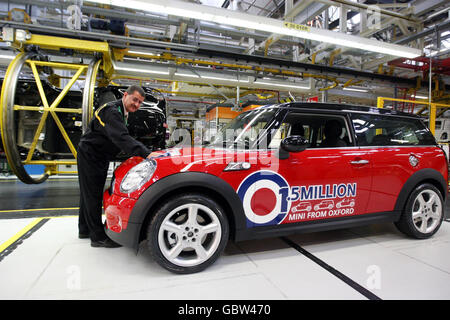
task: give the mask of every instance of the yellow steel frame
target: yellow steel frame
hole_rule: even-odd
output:
[[[85,84],[85,88],[89,88],[91,89],[89,99],[89,113],[88,111],[89,118],[88,120],[90,121],[92,116],[94,112],[93,108],[94,96],[94,90],[97,80],[97,76],[99,68],[102,62],[103,61],[99,59],[95,64],[94,68],[94,72],[90,80],[90,81],[89,85],[88,83]]]
[[[14,105],[14,110],[18,111],[23,110],[36,111],[43,112],[43,114],[37,128],[26,159],[22,164],[41,164],[47,166],[46,173],[53,174],[57,173],[56,165],[65,164],[67,165],[76,164],[75,160],[52,161],[32,160],[32,156],[35,150],[41,133],[44,127],[47,118],[49,114],[52,116],[71,152],[76,160],[77,154],[76,149],[72,143],[56,112],[75,113],[82,113],[82,109],[68,108],[57,108],[60,103],[74,84],[87,69],[87,65],[38,61],[28,60],[26,62],[28,63],[33,73],[39,93],[43,106],[28,106]],[[37,66],[46,66],[58,69],[73,69],[75,73],[68,83],[63,89],[55,100],[49,105],[48,101],[43,88],[39,75]]]
[[[431,103],[427,100],[409,100],[399,99],[384,97],[378,97],[377,100],[377,107],[379,108],[383,108],[384,106],[384,102],[387,101],[402,102],[411,103],[419,105],[424,105],[428,106],[429,110],[429,128],[430,130],[433,134],[434,136],[435,131],[435,127],[436,115],[437,109],[450,108],[450,105],[446,104],[435,103],[431,102]]]
[[[346,88],[352,85],[356,85],[361,83],[364,80],[350,79],[349,80],[345,82],[342,86],[344,88]]]
[[[104,54],[109,54],[109,44],[105,41],[97,41],[83,40],[70,38],[32,34],[30,39],[24,41],[24,45],[36,45],[42,48],[47,49],[59,50],[60,48],[64,48],[87,52],[100,52]]]
[[[88,73],[89,66],[80,64],[61,63],[29,60],[25,62],[29,66],[33,73],[42,103],[42,106],[18,105],[13,105],[13,111],[34,111],[42,113],[42,116],[37,127],[29,150],[25,160],[21,164],[40,164],[46,166],[45,173],[49,175],[63,173],[76,173],[76,171],[66,172],[60,172],[57,165],[72,165],[76,164],[76,160],[63,160],[53,161],[31,160],[35,150],[49,114],[51,115],[75,159],[78,156],[76,150],[57,114],[57,112],[81,114],[84,120],[85,115],[83,111],[85,107],[79,109],[73,108],[58,108],[59,105],[75,82],[82,79],[88,81],[79,76]],[[110,52],[109,44],[105,41],[92,41],[61,37],[35,34],[31,34],[30,38],[22,42],[15,41],[16,48],[22,48],[26,45],[36,45],[43,49],[58,50],[61,48],[73,49],[79,52],[92,53],[100,53],[104,56],[95,64],[93,74],[87,87],[92,89],[88,98],[89,102],[88,119],[93,115],[92,104],[94,97],[93,87],[94,88],[100,64],[103,62],[103,67],[106,76],[111,73]],[[55,100],[49,103],[45,95],[42,83],[39,76],[39,67],[50,67],[55,69],[74,70],[74,74]],[[7,72],[15,69],[10,66],[16,67],[18,58],[24,54],[20,52],[10,65]],[[5,124],[2,116],[0,119],[0,125],[2,132],[2,139],[4,139]],[[3,84],[1,99],[1,108],[5,105],[6,97],[3,93],[5,86]],[[9,162],[11,157],[5,150]],[[8,81],[8,76],[5,76],[4,83]],[[63,78],[58,76],[56,80]]]
[[[7,70],[4,79],[1,91],[1,102],[2,114],[3,115],[4,110],[3,109],[5,105],[6,107],[6,95],[4,92],[9,85],[8,82],[11,82],[11,75],[10,77],[11,72],[16,66],[18,64],[19,58],[25,53],[19,53],[13,60]],[[2,116],[0,118],[1,135],[3,146],[7,145],[6,144],[6,128],[5,130],[6,123],[3,122],[3,116]],[[7,150],[7,148],[5,148],[5,153],[9,162],[11,163],[10,156],[10,155]]]

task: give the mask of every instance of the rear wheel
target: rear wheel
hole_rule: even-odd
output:
[[[442,222],[444,214],[444,202],[441,194],[437,188],[430,184],[426,183],[418,186],[412,191],[409,197],[404,210],[399,221],[395,223],[395,224],[399,230],[409,236],[420,239],[428,238],[437,232]]]
[[[213,263],[220,255],[224,249],[228,239],[229,231],[228,221],[224,212],[220,205],[213,200],[203,195],[190,193],[171,198],[157,210],[148,228],[148,245],[151,253],[156,262],[171,272],[183,274],[199,272]]]

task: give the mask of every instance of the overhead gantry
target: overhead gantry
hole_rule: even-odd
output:
[[[343,88],[365,81],[384,83],[400,83],[406,86],[416,86],[417,80],[396,77],[391,75],[354,70],[332,66],[297,62],[245,54],[240,54],[173,43],[114,35],[105,35],[105,40],[97,41],[89,40],[91,35],[87,32],[80,31],[59,37],[45,35],[23,30],[22,40],[14,40],[13,45],[20,53],[12,60],[7,69],[2,88],[1,101],[1,132],[3,145],[8,162],[12,170],[22,182],[31,184],[44,182],[50,175],[59,173],[59,166],[76,164],[76,148],[62,119],[69,115],[78,120],[83,132],[93,115],[96,88],[109,85],[116,78],[148,79],[208,85],[215,89],[215,97],[228,98],[217,90],[218,86],[236,88],[237,95],[252,92],[268,92],[285,91],[299,94],[332,90],[341,84]],[[50,152],[42,153],[42,139],[48,122],[52,122],[57,128],[58,135],[67,147],[65,152]],[[23,73],[27,73],[36,86],[36,95],[39,99],[32,99],[34,104],[23,101],[17,85],[23,78]],[[55,94],[50,94],[46,84],[55,80],[59,71],[64,71],[68,82]],[[28,141],[19,135],[18,125],[22,124],[27,116],[35,120],[31,135]],[[68,96],[72,87],[80,81],[84,81],[80,105],[73,105]],[[25,165],[45,165],[45,172],[37,178],[27,173]],[[14,30],[26,27],[37,32],[44,32],[43,27],[10,22],[10,27]],[[61,50],[80,56],[79,63],[63,62]],[[321,87],[314,88],[316,80],[324,81]],[[143,49],[145,53],[132,53],[134,48]],[[271,79],[265,80],[265,75],[271,75]],[[155,50],[160,53],[156,54],[149,53]],[[137,58],[131,62],[129,58]]]

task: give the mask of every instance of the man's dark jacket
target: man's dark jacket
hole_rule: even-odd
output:
[[[125,112],[122,100],[118,100],[110,102],[100,108],[95,112],[93,120],[90,123],[85,133],[80,140],[80,146],[84,146],[88,147],[90,153],[94,153],[100,158],[110,161],[114,160],[117,154],[122,150],[128,155],[146,157],[152,152],[140,142],[130,136],[126,124]]]

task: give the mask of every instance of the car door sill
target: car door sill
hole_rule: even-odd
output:
[[[398,211],[391,211],[389,212],[381,212],[351,216],[349,217],[323,219],[318,220],[269,226],[263,226],[244,229],[246,230],[237,230],[235,240],[240,241],[249,239],[253,239],[284,236],[299,233],[306,233],[323,231],[346,228],[350,228],[364,225],[380,223],[393,222],[398,221],[402,212]]]

